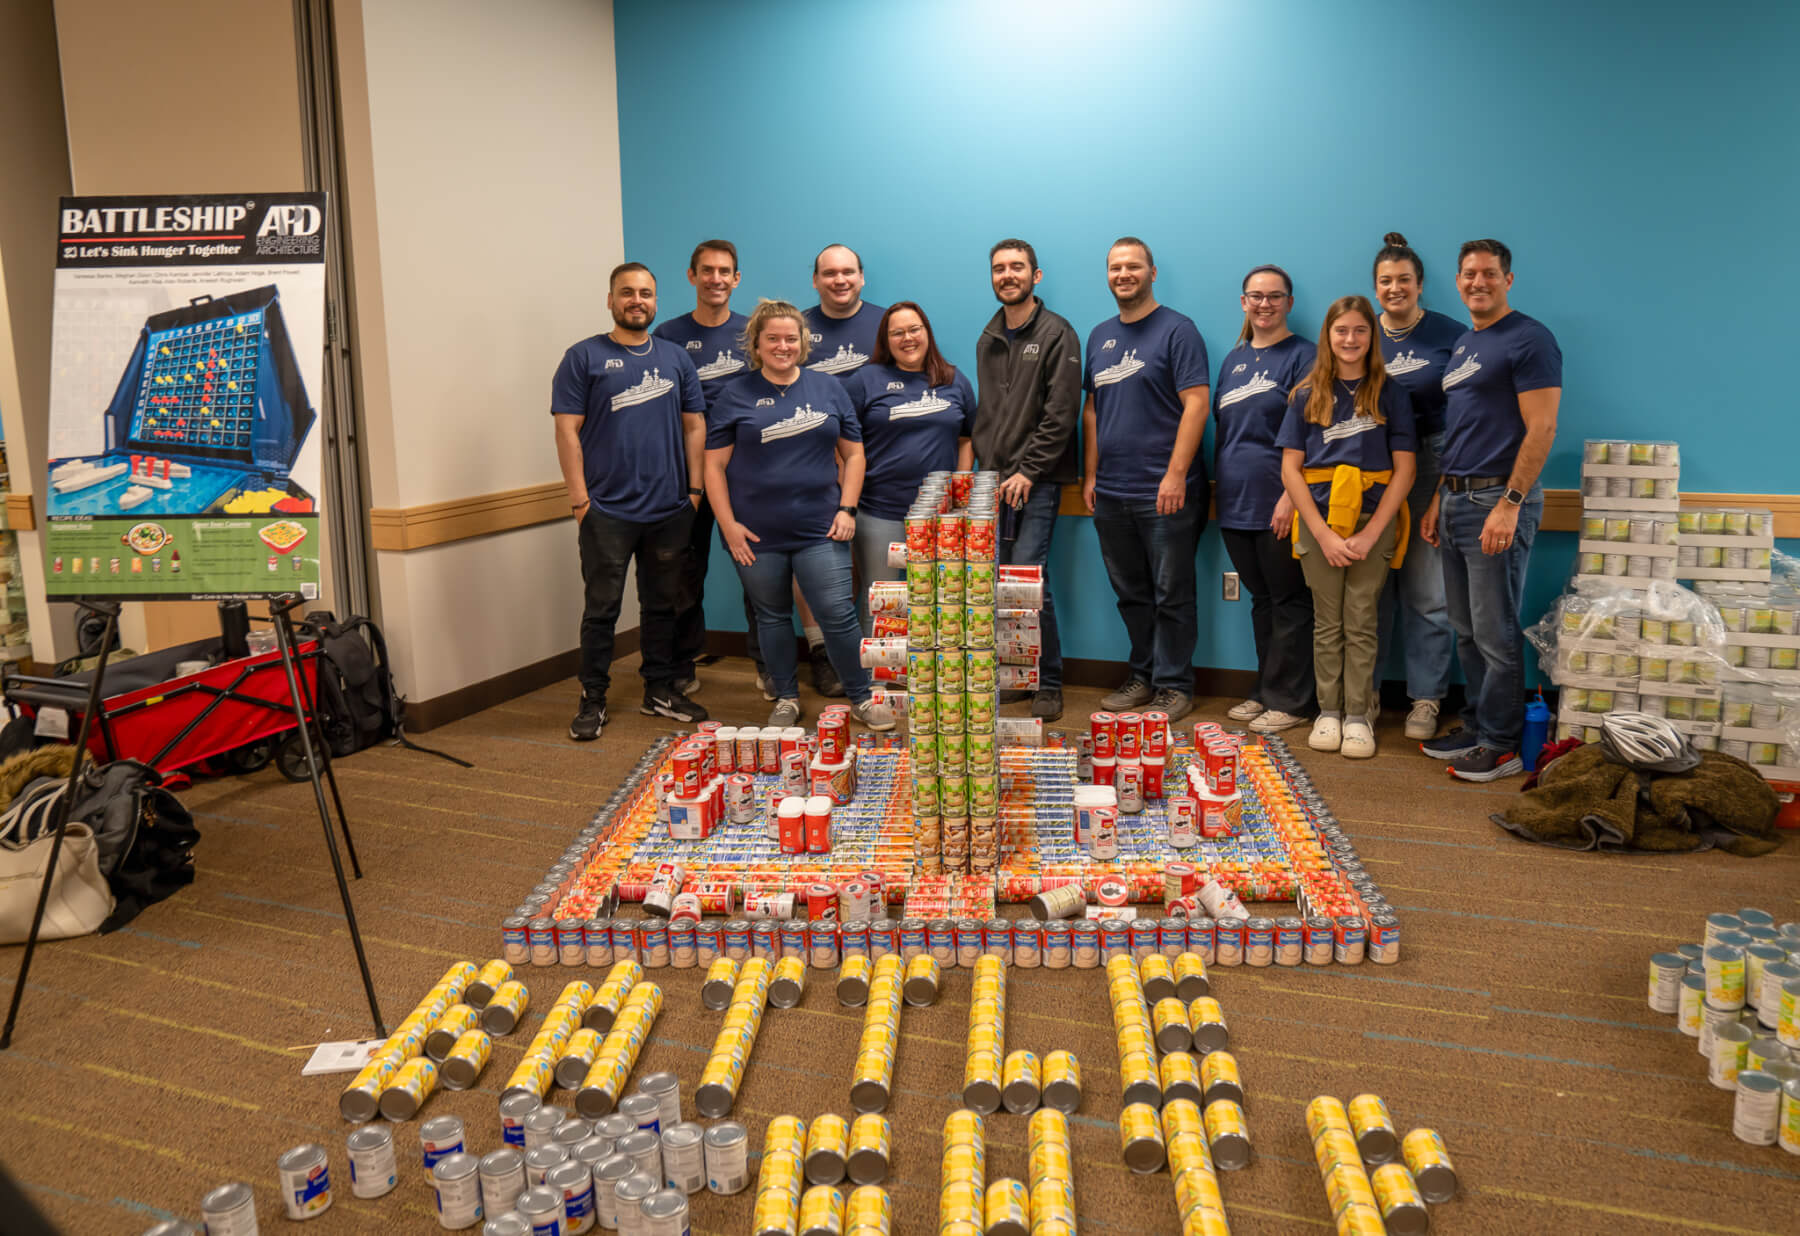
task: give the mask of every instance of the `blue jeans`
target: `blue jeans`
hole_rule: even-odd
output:
[[[791,551],[773,551],[751,544],[756,559],[751,566],[736,565],[743,586],[754,607],[765,668],[778,698],[798,698],[796,644],[792,632],[792,585],[796,579],[820,626],[829,658],[852,702],[860,704],[870,697],[870,676],[860,661],[860,630],[856,614],[850,543],[826,540]]]
[[[868,587],[871,582],[889,580],[904,580],[905,567],[888,567],[887,562],[888,545],[894,541],[904,541],[905,525],[903,519],[886,519],[863,513],[858,514],[852,543],[856,577],[856,604],[862,632],[866,637],[872,628],[868,607]]]
[[[1503,486],[1440,496],[1439,532],[1449,619],[1456,632],[1468,699],[1461,716],[1464,727],[1482,744],[1503,752],[1518,752],[1524,719],[1523,649],[1520,610],[1530,550],[1541,520],[1543,504],[1542,488],[1534,486],[1520,509],[1514,540],[1501,554],[1483,554],[1479,537],[1485,520],[1503,497]]]
[[[1417,536],[1417,527],[1440,481],[1440,460],[1444,437],[1442,431],[1422,439],[1416,457],[1418,474],[1408,499],[1414,529],[1401,568],[1391,572],[1381,597],[1379,622],[1381,649],[1376,662],[1377,692],[1386,666],[1393,637],[1402,639],[1408,697],[1413,700],[1442,700],[1448,692],[1452,659],[1455,652],[1455,634],[1447,609],[1441,551]]]
[[[1003,531],[997,542],[997,562],[1006,565],[1040,565],[1045,567],[1044,602],[1040,617],[1043,649],[1039,661],[1039,687],[1044,690],[1060,690],[1063,683],[1063,668],[1059,636],[1048,571],[1049,550],[1061,498],[1062,486],[1054,483],[1035,484],[1023,507],[1010,515],[1003,509],[1000,522]],[[1004,534],[1010,524],[1011,538]]]
[[[1104,562],[1128,636],[1130,675],[1158,690],[1171,689],[1191,696],[1194,686],[1192,659],[1198,632],[1195,580],[1197,542],[1207,520],[1209,485],[1201,484],[1177,513],[1158,515],[1155,500],[1123,501],[1096,494],[1094,521]]]

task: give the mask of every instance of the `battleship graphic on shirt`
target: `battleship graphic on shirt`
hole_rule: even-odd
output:
[[[1264,370],[1254,374],[1250,380],[1222,394],[1219,399],[1219,407],[1230,406],[1242,400],[1276,388],[1278,384],[1269,377],[1268,371]]]
[[[719,379],[741,371],[745,366],[742,359],[725,350],[720,350],[715,360],[697,368],[697,376],[703,380]]]
[[[792,415],[768,425],[760,431],[760,441],[765,443],[806,433],[830,419],[830,413],[815,411],[810,402],[798,408]]]
[[[948,400],[936,395],[934,391],[928,390],[915,400],[894,405],[889,411],[889,419],[894,420],[926,416],[951,408],[953,404]]]
[[[853,345],[846,344],[840,346],[835,354],[808,365],[807,368],[813,371],[836,375],[853,372],[869,361],[870,357],[857,351]]]
[[[1431,364],[1429,357],[1421,356],[1411,349],[1398,354],[1384,363],[1388,375],[1397,376],[1407,374],[1426,368]]]
[[[1144,362],[1137,359],[1135,348],[1127,350],[1117,363],[1094,373],[1093,382],[1094,387],[1116,384],[1135,374],[1144,368]]]
[[[1352,437],[1385,427],[1371,416],[1364,414],[1357,414],[1349,419],[1324,427],[1321,435],[1324,441],[1331,442]]]
[[[640,382],[617,393],[611,398],[611,407],[615,411],[654,400],[673,388],[675,382],[661,376],[659,367],[644,373]]]
[[[1479,353],[1470,353],[1466,359],[1446,371],[1442,380],[1442,387],[1446,390],[1470,378],[1483,368],[1478,362]],[[1456,355],[1461,355],[1462,349],[1458,348]]]

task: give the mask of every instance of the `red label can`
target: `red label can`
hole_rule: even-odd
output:
[[[806,917],[812,920],[836,920],[839,916],[839,893],[836,885],[826,882],[819,882],[808,885],[804,891],[806,907]]]
[[[735,913],[736,885],[729,881],[708,881],[697,884],[694,893],[703,914],[709,914],[728,917]]]
[[[756,727],[744,727],[739,730],[736,744],[735,767],[739,772],[754,773],[759,768],[759,749],[760,729]]]
[[[1165,763],[1161,757],[1152,757],[1147,754],[1141,759],[1142,781],[1142,792],[1145,799],[1155,800],[1162,799],[1164,792]]]
[[[696,795],[700,786],[702,763],[699,753],[691,747],[683,746],[675,750],[671,758],[671,772],[676,790],[684,797],[692,797]]]
[[[1093,742],[1093,754],[1095,758],[1113,759],[1117,754],[1116,737],[1116,727],[1117,719],[1114,714],[1106,712],[1096,712],[1090,715],[1090,730]]]
[[[781,814],[779,818],[779,844],[781,852],[785,854],[798,854],[806,852],[806,821],[803,814]]]
[[[965,545],[963,516],[957,513],[945,513],[938,516],[936,522],[936,556],[939,561],[963,559]]]
[[[827,762],[835,762],[844,756],[848,749],[848,729],[847,720],[843,714],[834,713],[829,716],[821,716],[818,725],[818,736],[819,750]]]
[[[1103,758],[1097,754],[1092,761],[1093,767],[1092,784],[1110,786],[1114,784],[1116,768],[1116,760],[1110,756]]]
[[[831,802],[823,796],[815,796],[808,800],[804,821],[805,851],[809,853],[828,853],[831,848]]]
[[[1235,793],[1237,789],[1238,751],[1235,745],[1221,742],[1213,744],[1210,750],[1214,758],[1212,782],[1214,791],[1221,795],[1229,795]]]
[[[1169,741],[1169,716],[1163,711],[1150,711],[1143,714],[1142,722],[1140,748],[1142,756],[1146,758],[1166,758]]]
[[[1118,714],[1116,722],[1116,736],[1117,754],[1120,759],[1137,758],[1141,752],[1140,742],[1142,719],[1141,714],[1127,712]]]
[[[720,772],[728,775],[736,771],[736,731],[734,727],[722,736],[715,734],[715,765]]]
[[[930,562],[936,558],[936,521],[933,515],[908,516],[905,521],[905,541],[908,560],[915,562]]]
[[[781,738],[780,730],[770,727],[759,730],[756,763],[757,770],[765,774],[778,774],[780,770]]]

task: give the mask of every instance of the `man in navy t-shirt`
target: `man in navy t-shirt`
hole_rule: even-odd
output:
[[[1460,727],[1421,745],[1426,754],[1446,760],[1453,776],[1470,781],[1491,781],[1520,771],[1524,705],[1523,649],[1519,613],[1530,550],[1542,517],[1543,496],[1537,480],[1553,444],[1562,386],[1562,356],[1554,336],[1541,323],[1511,308],[1507,298],[1513,282],[1510,250],[1496,239],[1466,241],[1460,250],[1457,285],[1473,324],[1455,343],[1441,382],[1447,397],[1441,487],[1421,521],[1421,536],[1442,549],[1446,597],[1468,690]]]
[[[846,245],[832,244],[821,251],[815,259],[812,283],[820,298],[819,304],[803,311],[810,338],[808,370],[831,374],[845,380],[873,357],[877,329],[886,307],[863,301],[864,275],[860,256]]]
[[[672,637],[675,615],[684,605],[682,582],[689,550],[690,530],[702,486],[705,402],[696,369],[683,348],[648,334],[656,309],[656,281],[646,266],[630,261],[611,272],[607,302],[615,327],[569,347],[553,379],[551,404],[558,457],[576,519],[585,592],[579,670],[583,696],[569,735],[578,742],[597,738],[606,720],[605,699],[626,571],[635,556],[637,568],[644,695],[641,711],[688,723],[706,719],[706,712],[675,689]]]
[[[695,366],[709,414],[725,384],[747,371],[740,339],[748,318],[731,310],[730,300],[741,279],[736,248],[728,239],[703,240],[692,253],[686,277],[696,290],[696,310],[657,325],[653,335],[682,347]],[[694,666],[705,650],[706,628],[703,607],[704,585],[709,563],[714,521],[709,502],[701,495],[693,522],[684,588],[692,603],[676,615],[673,658],[676,690],[689,695],[700,689]],[[748,648],[760,677],[763,668],[755,636],[755,623],[748,620]]]
[[[1207,517],[1210,485],[1198,454],[1209,408],[1210,380],[1205,343],[1191,319],[1157,303],[1152,292],[1157,271],[1146,243],[1126,236],[1108,250],[1108,282],[1120,312],[1089,333],[1084,374],[1085,503],[1094,517],[1100,548],[1130,640],[1130,672],[1121,687],[1101,700],[1109,711],[1150,706],[1178,719],[1192,709],[1192,656],[1197,637],[1195,550]]]

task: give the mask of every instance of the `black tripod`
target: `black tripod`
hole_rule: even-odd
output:
[[[313,699],[298,668],[290,612],[302,602],[297,594],[282,594],[269,599],[270,611],[316,803],[377,1037],[385,1038],[388,1032],[381,1016],[335,836],[321,776],[330,781],[332,797],[357,878],[361,877],[339,793],[322,743],[315,748]],[[0,1042],[0,1050],[9,1047],[46,908],[71,809],[83,770],[90,733],[101,711],[102,682],[117,626],[120,603],[112,601],[80,600],[75,603],[106,620],[99,657],[90,682],[86,706],[74,741],[77,757],[68,784],[56,809],[54,831],[48,863]]]

